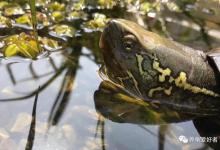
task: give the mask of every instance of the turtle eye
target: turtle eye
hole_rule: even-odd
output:
[[[124,36],[123,40],[123,44],[124,48],[128,51],[130,51],[135,47],[137,40],[135,36],[131,34],[127,34],[129,35]]]

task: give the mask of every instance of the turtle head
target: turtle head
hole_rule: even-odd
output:
[[[127,89],[135,86],[135,92],[140,94],[140,90],[137,86],[139,82],[143,82],[143,70],[148,70],[153,73],[152,66],[152,61],[151,57],[153,57],[157,35],[153,33],[147,31],[139,25],[130,21],[125,20],[121,19],[115,19],[110,21],[109,21],[101,36],[99,45],[102,50],[102,53],[104,57],[104,61],[107,69],[109,78],[115,82],[127,87],[125,88]],[[144,80],[148,79],[147,83],[155,79],[149,76]]]

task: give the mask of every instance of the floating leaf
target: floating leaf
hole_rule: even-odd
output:
[[[30,26],[31,24],[32,26],[30,15],[29,14],[25,14],[19,17],[20,18],[15,19],[16,23],[21,24],[26,24]]]
[[[82,11],[73,11],[69,13],[67,19],[70,20],[82,19],[85,20],[87,19],[87,14]]]
[[[50,51],[54,51],[62,48],[61,44],[59,44],[59,42],[45,37],[44,38],[40,38],[40,41],[45,49]]]
[[[3,2],[0,2],[0,11],[2,9],[9,4],[9,3],[5,1],[1,1]]]
[[[45,5],[47,1],[48,0],[36,0],[36,7],[40,7]]]
[[[115,0],[98,0],[98,3],[103,7],[109,9],[113,8],[117,3],[117,1]]]
[[[79,11],[84,9],[85,8],[85,4],[84,0],[80,0],[79,2],[73,4],[72,9],[72,10]]]
[[[51,17],[52,15],[52,19],[56,22],[59,22],[64,20],[65,18],[65,16],[63,12],[59,11],[54,11],[53,13],[52,11]]]
[[[181,9],[176,3],[172,2],[168,2],[170,3],[166,3],[166,5],[170,11],[181,12],[183,11]]]
[[[105,27],[106,23],[110,20],[103,14],[95,13],[94,15],[94,19],[89,21],[89,22],[86,23],[86,27],[91,28],[89,29],[94,29],[99,30]]]
[[[49,26],[51,24],[48,19],[47,15],[40,12],[37,12],[37,20],[38,24],[42,24],[44,26]]]
[[[52,27],[51,30],[52,30],[51,33],[54,34],[56,35],[54,36],[67,37],[73,37],[75,33],[75,29],[73,27],[66,25],[56,25]]]
[[[12,24],[11,20],[5,17],[0,15],[0,28],[6,28],[7,27],[8,28],[12,26]]]
[[[145,3],[141,3],[140,7],[140,11],[143,13],[147,13],[151,11],[153,9],[153,5],[152,4],[148,2],[143,2]]]
[[[11,5],[7,5],[4,10],[4,15],[7,16],[21,15],[25,13],[23,9],[21,8],[22,7],[17,4],[9,4]]]
[[[65,9],[65,4],[57,3],[59,2],[53,2],[55,3],[50,3],[48,9],[49,7],[49,9],[51,12],[56,11],[64,11]]]
[[[44,14],[39,12],[38,11],[36,15],[37,19],[37,28],[42,28],[42,26],[45,27],[45,26],[49,26],[50,24],[50,23],[46,15],[47,14]],[[17,24],[19,24],[26,25],[32,28],[31,14],[29,13],[27,13],[21,16],[16,19],[15,20]]]
[[[19,51],[19,48],[15,45],[17,44],[12,44],[8,46],[4,49],[4,55],[7,57],[9,57],[17,55]]]
[[[36,58],[41,51],[39,50],[38,49],[37,43],[34,38],[33,36],[25,34],[26,33],[22,33],[19,35],[15,35],[8,37],[4,39],[5,45],[3,49],[4,56],[6,57],[10,57],[18,55],[21,56],[33,59],[37,59]]]

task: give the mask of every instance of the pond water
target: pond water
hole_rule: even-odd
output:
[[[180,113],[167,109],[156,110],[150,107],[137,103],[132,103],[128,95],[127,100],[117,99],[112,95],[119,93],[125,94],[123,90],[119,88],[107,81],[103,81],[99,75],[98,71],[103,61],[101,52],[98,47],[98,43],[101,32],[96,30],[80,31],[74,40],[68,40],[68,45],[62,50],[53,52],[36,60],[32,60],[19,57],[6,58],[0,57],[0,150],[21,150],[25,149],[44,150],[158,150],[203,150],[220,149],[216,138],[220,135],[219,127],[220,125],[217,117],[196,118],[192,116]],[[92,13],[100,12],[110,18],[122,18],[131,20],[143,25],[150,30],[168,38],[171,38],[186,45],[205,51],[217,47],[220,43],[219,11],[216,6],[220,7],[220,4],[216,1],[209,2],[202,0],[195,4],[189,4],[185,6],[186,10],[191,8],[192,14],[175,11],[166,7],[164,2],[164,9],[158,12],[152,11],[142,15],[137,12],[127,11],[136,9],[131,4],[127,8],[117,6],[112,8],[104,9],[91,9],[88,14],[92,17]],[[212,6],[212,10],[206,9],[206,3]],[[0,33],[2,37],[8,34],[5,31]],[[158,18],[154,16],[154,12],[160,14]],[[82,21],[76,22],[76,29]],[[16,29],[12,32],[22,32]],[[86,27],[79,26],[82,30]],[[33,106],[36,101],[37,103],[36,107]],[[210,11],[215,13],[210,15]],[[207,141],[209,137],[212,141]],[[27,31],[23,27],[22,30]]]
[[[64,80],[68,80],[70,76],[66,74],[67,70],[63,70],[63,71],[54,81],[39,93],[36,117],[36,130],[34,144],[34,149],[97,149],[103,149],[102,140],[101,129],[96,130],[100,117],[95,108],[94,99],[94,91],[98,89],[101,80],[97,72],[99,68],[97,65],[85,56],[81,56],[79,59],[79,68],[76,73],[73,82],[71,79],[72,89],[66,89],[70,92],[67,99],[63,98],[57,99],[58,94]],[[106,149],[158,149],[159,143],[159,131],[167,133],[165,143],[165,149],[179,149],[185,146],[177,141],[177,137],[181,135],[199,137],[199,135],[192,122],[192,121],[159,125],[149,122],[149,125],[141,123],[141,125],[137,124],[121,123],[114,122],[106,118],[104,121],[104,140]],[[17,98],[25,96],[37,89],[54,76],[56,72],[47,59],[44,59],[33,62],[23,62],[9,65],[9,67],[16,76],[14,77],[15,84],[11,79],[8,73],[8,60],[3,60],[1,67],[1,84],[1,98]],[[26,98],[9,102],[2,102],[0,106],[2,120],[0,121],[2,138],[1,147],[5,149],[24,149],[29,131],[31,115],[35,95]],[[61,53],[54,53],[51,57],[56,67],[59,68],[65,58]],[[35,80],[30,72],[30,65],[31,63],[36,71],[34,75],[38,76]],[[193,143],[190,145],[196,148],[200,148],[204,144]],[[55,116],[52,116],[53,121],[48,119],[50,115],[60,115],[58,120]],[[48,123],[52,121],[54,125],[48,129]],[[87,49],[83,49],[84,52],[88,51]],[[130,108],[131,112],[134,108]],[[56,102],[56,105],[54,109],[53,108]],[[131,119],[136,116],[131,116]],[[112,109],[110,107],[105,109]]]

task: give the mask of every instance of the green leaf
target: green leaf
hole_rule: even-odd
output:
[[[1,15],[0,16],[0,28],[4,28],[8,27],[6,28],[12,27],[12,23],[10,19],[5,17]]]
[[[17,4],[11,4],[4,7],[4,15],[7,16],[21,15],[25,13],[21,6],[20,6]]]
[[[30,35],[23,33],[19,34],[21,35],[16,35],[10,36],[6,38],[3,40],[5,44],[4,48],[3,49],[3,53],[5,57],[10,57],[19,55],[27,58],[36,59],[38,55],[41,51],[38,49],[36,40]]]
[[[9,46],[5,48],[4,53],[5,56],[8,57],[16,56],[18,54],[19,50],[19,48],[15,45],[17,44],[11,44],[13,45],[9,45]]]
[[[42,44],[45,49],[50,51],[57,50],[62,48],[62,46],[58,41],[44,37],[40,39],[40,40]]]
[[[51,12],[56,11],[64,11],[65,9],[65,4],[57,3],[59,2],[53,2],[55,3],[51,3],[49,6],[49,9]]]
[[[56,25],[51,28],[53,31],[51,32],[53,32],[57,35],[63,37],[61,36],[73,37],[75,33],[75,29],[72,27],[67,25],[61,24],[63,25]]]
[[[18,24],[27,25],[28,27],[32,27],[32,25],[31,14],[29,13],[27,13],[15,19],[16,23]],[[44,27],[50,25],[50,23],[46,15],[42,13],[38,12],[37,13],[36,15],[37,19],[37,24],[42,26]]]
[[[108,19],[104,14],[96,13],[94,15],[94,19],[87,22],[86,25],[87,28],[98,30],[102,29],[107,25],[105,24],[109,21],[109,17]]]
[[[61,11],[54,11],[53,13],[52,11],[51,17],[52,15],[52,19],[56,22],[59,22],[65,19],[65,14]]]
[[[1,2],[0,3],[0,9],[2,9],[9,4],[7,3],[9,2],[3,1]]]
[[[25,14],[21,16],[16,19],[15,18],[16,23],[23,24],[32,25],[32,23],[29,15],[27,14]]]

